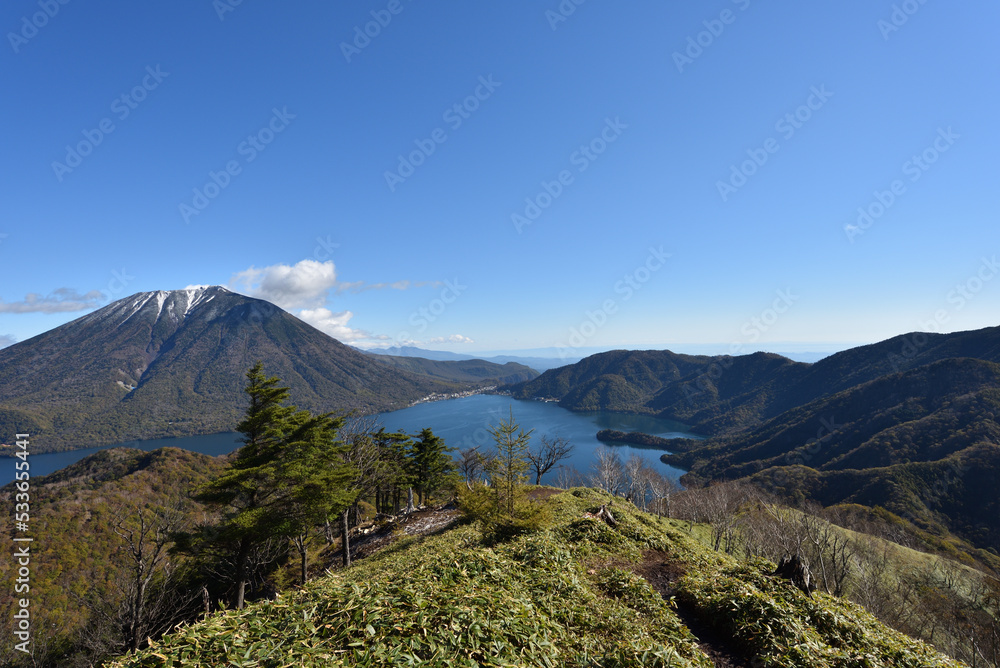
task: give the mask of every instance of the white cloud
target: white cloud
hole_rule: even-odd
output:
[[[0,335],[0,349],[10,346],[17,342],[16,338],[12,336],[8,335]]]
[[[337,272],[333,261],[320,262],[312,259],[305,259],[293,265],[277,264],[261,268],[253,267],[233,274],[228,283],[229,289],[249,296],[266,300],[292,312],[302,320],[338,340],[368,346],[389,342],[404,345],[416,345],[423,342],[413,341],[402,342],[385,335],[376,335],[366,331],[350,327],[348,323],[354,315],[351,311],[335,312],[326,307],[332,294],[355,293],[385,289],[398,290],[441,285],[440,281],[415,281],[403,280],[368,284],[363,281],[341,282],[337,280]],[[471,343],[472,339],[459,335],[431,339],[432,343]]]
[[[445,337],[436,337],[428,340],[426,343],[432,344],[443,343],[474,343],[474,340],[468,337],[458,334]]]
[[[320,262],[306,258],[293,266],[278,264],[258,269],[253,267],[233,275],[229,283],[230,288],[244,294],[271,302],[283,308],[318,308],[326,302],[329,291],[337,284],[335,267],[332,261]]]
[[[56,313],[80,311],[99,307],[105,299],[105,295],[99,291],[90,291],[85,294],[79,294],[76,290],[68,288],[60,288],[45,296],[35,293],[28,293],[23,301],[17,302],[5,302],[0,298],[0,313],[30,313],[34,312],[49,313]]]
[[[375,338],[367,332],[350,328],[347,324],[354,314],[350,311],[335,313],[326,308],[317,308],[315,309],[304,309],[298,312],[297,317],[323,332],[342,342],[351,342]]]
[[[321,262],[307,258],[294,265],[278,264],[262,268],[251,267],[232,276],[227,287],[243,294],[266,300],[286,309],[305,308],[315,309],[325,305],[332,289],[339,295],[346,292],[355,293],[383,289],[406,290],[411,288],[442,285],[439,281],[424,281],[414,282],[405,280],[367,284],[363,281],[343,282],[337,281],[335,265],[332,261]]]

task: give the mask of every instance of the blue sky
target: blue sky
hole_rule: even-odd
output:
[[[366,346],[406,343],[461,352],[543,348],[669,347],[677,350],[832,349],[916,330],[956,331],[1000,324],[998,205],[1000,4],[984,0],[792,2],[610,2],[434,3],[409,0],[340,3],[210,0],[92,3],[68,0],[9,0],[0,7],[3,150],[0,160],[0,345],[21,341],[134,292],[216,283],[271,300],[344,341]]]

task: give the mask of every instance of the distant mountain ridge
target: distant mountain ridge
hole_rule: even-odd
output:
[[[574,410],[607,410],[650,414],[682,422],[698,433],[715,436],[736,432],[763,422],[810,401],[895,372],[904,371],[944,359],[966,357],[1000,363],[1000,326],[981,330],[951,334],[931,334],[913,333],[833,354],[813,364],[795,362],[775,354],[762,353],[740,356],[693,356],[664,351],[614,351],[591,356],[574,365],[548,371],[536,379],[507,388],[516,398],[555,398],[561,406]]]
[[[65,450],[131,440],[230,431],[244,409],[244,373],[257,360],[263,360],[267,374],[279,376],[302,407],[315,411],[349,411],[374,412],[401,408],[429,394],[467,389],[467,383],[446,382],[384,365],[332,338],[268,302],[240,295],[218,286],[193,289],[137,293],[48,332],[0,350],[0,429],[4,433],[31,432],[36,451]]]
[[[477,384],[503,385],[527,381],[539,376],[538,372],[527,366],[513,362],[508,362],[502,365],[478,359],[445,361],[431,360],[418,357],[400,357],[388,355],[371,356],[380,363],[447,382],[457,382]]]
[[[387,348],[377,348],[362,350],[366,354],[379,356],[414,357],[437,361],[459,361],[480,360],[502,365],[512,362],[526,366],[539,372],[577,362],[581,358],[573,358],[563,359],[556,357],[546,357],[527,355],[518,355],[512,354],[479,356],[442,351],[429,350],[412,346],[396,346]]]

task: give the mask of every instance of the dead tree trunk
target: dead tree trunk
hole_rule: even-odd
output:
[[[609,526],[613,528],[617,528],[617,521],[607,507],[607,505],[602,505],[599,510],[595,515],[599,519],[603,520]]]
[[[787,579],[811,598],[811,590],[813,589],[811,572],[806,564],[798,555],[790,556],[785,555],[781,560],[774,574]]]
[[[242,609],[244,606],[246,587],[248,578],[248,564],[250,556],[250,545],[247,539],[243,538],[240,542],[239,549],[237,554],[236,573],[236,582],[237,588],[235,596],[234,605],[235,609]]]
[[[307,566],[308,535],[304,534],[300,534],[293,538],[293,542],[300,556],[300,570],[301,582],[304,587],[308,579]]]
[[[408,491],[406,512],[407,514],[411,513],[415,511],[414,500],[413,488],[409,486]]]
[[[343,565],[345,568],[351,566],[350,544],[349,533],[349,509],[345,509],[341,515],[342,521],[342,529]]]

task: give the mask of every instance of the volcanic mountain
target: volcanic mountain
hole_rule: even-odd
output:
[[[216,287],[138,293],[115,302],[67,324],[0,351],[0,434],[31,433],[34,452],[75,449],[130,440],[231,431],[245,408],[244,373],[256,360],[263,361],[266,374],[278,376],[290,389],[294,403],[314,411],[346,411],[373,412],[401,408],[431,393],[466,389],[469,385],[431,378],[388,366],[343,344],[270,303]]]

